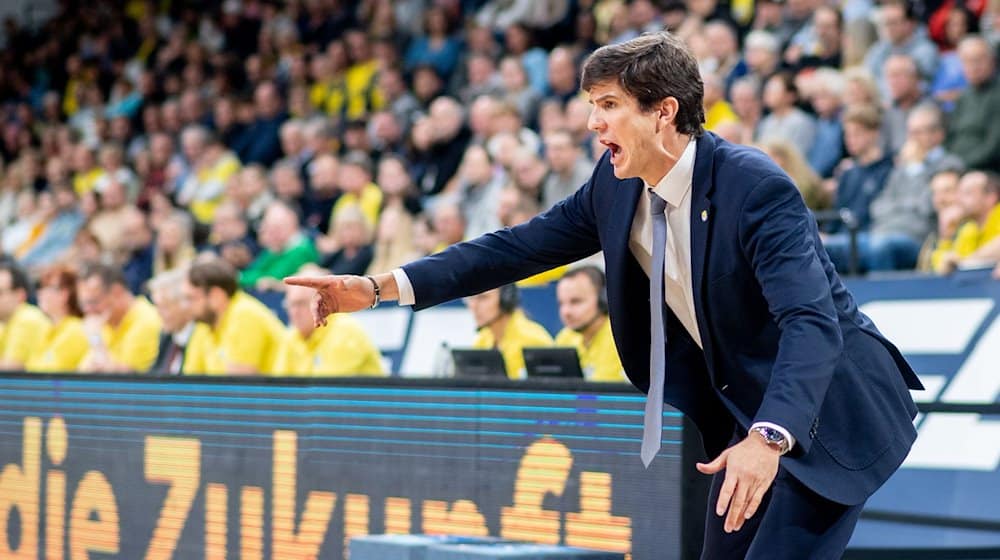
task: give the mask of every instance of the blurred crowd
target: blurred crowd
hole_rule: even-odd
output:
[[[1000,32],[1000,0],[509,0],[273,0],[80,2],[64,0],[56,17],[32,27],[8,18],[0,34],[0,192],[0,301],[24,282],[26,302],[36,286],[40,311],[26,324],[58,324],[63,317],[80,317],[77,333],[90,341],[70,369],[146,371],[175,339],[193,344],[204,371],[238,372],[252,360],[221,351],[234,312],[285,338],[275,314],[306,323],[301,294],[265,297],[284,290],[280,278],[303,270],[349,274],[380,272],[491,230],[523,223],[570,195],[587,180],[603,150],[588,129],[589,103],[578,87],[581,63],[595,48],[666,28],[684,39],[701,64],[707,129],[731,141],[758,146],[787,171],[820,221],[829,253],[843,273],[917,269],[941,273],[1000,262],[1000,87],[996,65]],[[293,371],[308,366],[291,362],[308,354],[318,363],[319,336],[306,327],[293,346],[243,340],[231,343],[268,353],[253,370]],[[161,344],[133,363],[110,351],[117,343],[137,353],[137,345],[112,338],[125,319],[145,324]],[[359,357],[352,371],[377,371],[367,342],[348,344]],[[0,348],[15,324],[13,301],[0,304]],[[185,301],[185,316],[168,326],[170,300]],[[556,281],[565,268],[528,280],[528,285]],[[247,294],[282,303],[268,309]]]

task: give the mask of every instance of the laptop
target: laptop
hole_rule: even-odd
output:
[[[584,379],[576,347],[524,347],[523,354],[528,378],[537,377],[551,377]]]
[[[507,378],[505,363],[501,352],[496,349],[456,349],[451,350],[452,357],[454,364],[454,377],[498,377]]]

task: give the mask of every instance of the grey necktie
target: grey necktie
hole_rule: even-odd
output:
[[[663,394],[665,371],[665,349],[666,343],[664,319],[664,266],[667,232],[667,226],[665,212],[667,202],[650,189],[649,194],[653,237],[652,260],[649,291],[650,296],[651,335],[650,364],[649,377],[650,383],[644,413],[644,426],[641,453],[643,464],[648,467],[661,446],[662,426]]]

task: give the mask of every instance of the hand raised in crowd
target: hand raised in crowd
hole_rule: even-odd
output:
[[[316,290],[316,297],[313,304],[313,312],[315,323],[317,327],[326,325],[328,316],[335,313],[347,313],[369,308],[375,300],[374,284],[367,278],[362,276],[342,275],[330,275],[328,276],[294,276],[283,279],[286,284],[307,287]]]

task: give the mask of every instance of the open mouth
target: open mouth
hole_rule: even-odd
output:
[[[601,140],[600,143],[606,147],[611,151],[611,158],[613,164],[615,161],[622,152],[621,146],[613,142],[605,140]]]

